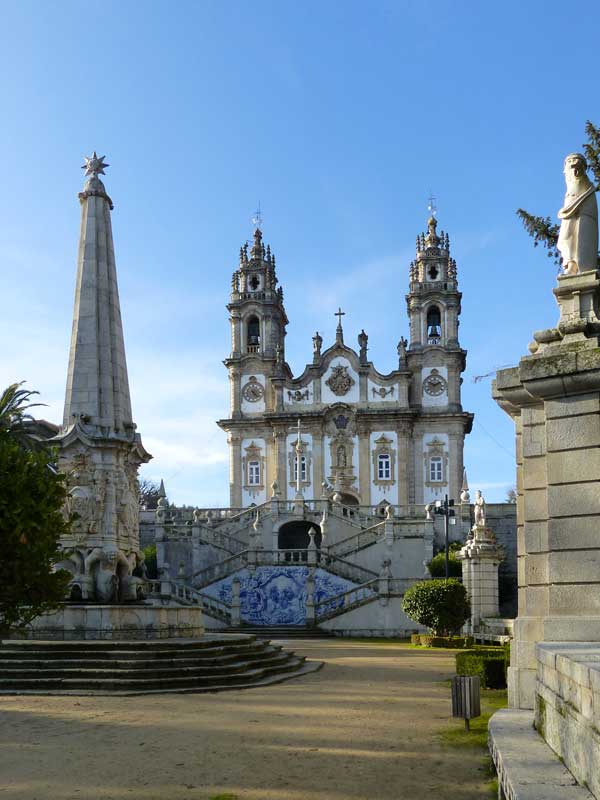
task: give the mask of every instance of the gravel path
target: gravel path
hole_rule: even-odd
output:
[[[0,697],[0,799],[9,800],[208,800],[221,793],[236,800],[408,800],[481,799],[489,796],[480,752],[443,746],[434,735],[450,721],[449,688],[440,682],[452,674],[454,657],[450,652],[422,651],[398,644],[351,643],[339,639],[286,642],[287,648],[327,663],[319,672],[275,686],[216,694],[137,697]]]

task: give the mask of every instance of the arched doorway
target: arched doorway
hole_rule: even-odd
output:
[[[281,551],[292,551],[283,554],[283,557],[286,562],[307,561],[307,555],[306,551],[309,545],[310,540],[309,531],[312,527],[316,533],[314,538],[317,548],[320,548],[322,537],[320,528],[317,524],[304,520],[297,520],[286,523],[279,528],[278,537],[278,549]]]

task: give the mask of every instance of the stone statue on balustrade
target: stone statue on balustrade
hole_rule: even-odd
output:
[[[561,221],[557,247],[561,255],[564,274],[574,275],[587,270],[595,270],[598,266],[598,212],[595,187],[587,175],[588,166],[585,157],[577,152],[567,155],[564,164],[564,172],[567,190],[565,195],[563,207],[558,211],[558,216]]]
[[[485,520],[486,510],[485,501],[480,490],[477,490],[474,505],[474,519],[476,528],[485,528]]]

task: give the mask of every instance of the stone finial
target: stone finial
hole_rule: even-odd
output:
[[[470,503],[470,495],[467,476],[466,468],[463,468],[463,478],[460,496],[460,503]]]
[[[323,340],[318,331],[317,331],[312,338],[313,344],[313,359],[316,363],[320,359]]]
[[[96,177],[101,174],[105,174],[105,168],[109,167],[110,165],[104,161],[105,156],[98,157],[96,151],[93,151],[92,157],[84,157],[85,164],[81,168],[85,170],[85,176],[92,176]]]

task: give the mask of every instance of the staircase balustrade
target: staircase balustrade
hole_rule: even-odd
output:
[[[385,520],[376,523],[370,527],[362,530],[360,532],[329,546],[329,552],[338,556],[344,556],[356,552],[381,540],[385,525]]]
[[[340,615],[353,609],[374,601],[379,596],[378,591],[378,579],[376,578],[365,583],[315,604],[315,622],[318,623]]]

